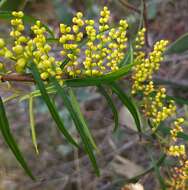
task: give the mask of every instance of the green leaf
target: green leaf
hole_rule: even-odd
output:
[[[99,171],[95,157],[95,156],[92,149],[93,149],[93,146],[91,140],[91,136],[92,135],[88,136],[88,130],[87,132],[83,126],[78,114],[77,113],[77,108],[76,110],[74,109],[72,100],[69,100],[68,96],[65,90],[59,84],[56,79],[52,79],[53,82],[57,89],[58,94],[60,95],[63,100],[63,101],[71,116],[74,122],[78,132],[79,132],[81,138],[84,145],[84,149],[85,151],[88,155],[90,159],[94,169],[97,175],[99,175],[100,172]]]
[[[112,111],[114,118],[115,125],[114,129],[114,133],[118,128],[119,124],[119,119],[118,112],[111,98],[107,92],[106,91],[104,87],[100,85],[99,87],[98,85],[98,88],[101,93],[105,98],[108,104]]]
[[[156,18],[158,11],[158,3],[159,5],[158,1],[153,0],[153,1],[148,2],[147,10],[148,20],[152,20]]]
[[[187,105],[188,105],[188,100],[180,97],[176,97],[167,95],[167,99],[172,100],[173,100],[178,103],[180,104]]]
[[[116,80],[124,76],[129,73],[133,65],[134,64],[129,64],[125,66],[116,71],[109,73],[99,77],[88,77],[82,78],[68,79],[64,81],[66,86],[70,87],[74,87],[89,86],[96,86],[102,84],[106,84],[111,83],[111,82]]]
[[[149,155],[151,155],[152,165],[154,166],[154,170],[160,184],[162,190],[166,190],[166,186],[162,176],[161,176],[159,167],[161,167],[157,165],[157,163],[153,158],[152,154]]]
[[[71,7],[68,2],[66,3],[62,3],[62,1],[56,0],[52,1],[51,1],[53,5],[56,17],[56,19],[62,23],[66,24],[67,25],[71,25],[72,21],[73,14],[72,13]]]
[[[123,60],[119,63],[119,66],[120,68],[130,63],[133,63],[133,48],[131,43],[130,42],[129,48],[125,55]]]
[[[33,107],[33,98],[34,97],[30,96],[29,101],[29,111],[30,125],[31,131],[32,141],[35,148],[37,154],[39,154],[37,143],[36,133],[35,128],[34,118]]]
[[[0,3],[0,10],[7,11],[14,11],[20,9],[18,8],[22,8],[20,7],[25,4],[25,1],[23,0],[1,0]]]
[[[160,84],[165,85],[170,85],[170,87],[175,89],[182,90],[188,90],[188,84],[183,83],[175,81],[176,80],[168,80],[155,77],[154,79],[154,83],[157,85],[162,85]]]
[[[14,18],[12,15],[12,12],[6,11],[0,11],[0,19],[10,20]],[[37,20],[38,19],[33,18],[35,17],[24,15],[23,20],[25,23],[31,24],[35,24]],[[56,39],[55,38],[53,31],[46,25],[42,23],[42,26],[45,27],[49,34],[51,35],[52,39]]]
[[[188,33],[185,33],[185,34],[181,36],[174,42],[168,47],[165,53],[166,54],[168,55],[176,53],[176,54],[181,53],[182,53],[188,50]]]
[[[154,170],[154,166],[153,165],[140,174],[131,178],[127,180],[126,180],[125,184],[131,183],[135,183],[139,181],[142,177],[151,172]],[[163,154],[156,163],[155,165],[158,167],[160,167],[164,162],[166,158],[166,156],[167,155]]]
[[[115,83],[110,83],[112,84],[108,84],[110,85],[112,90],[119,98],[122,102],[128,109],[129,111],[132,115],[135,121],[138,131],[140,132],[142,131],[141,129],[141,125],[138,112],[136,107],[132,101],[130,97],[128,97],[120,87]]]
[[[2,100],[0,96],[0,129],[4,139],[9,147],[12,151],[18,161],[28,175],[31,179],[35,180],[35,178],[29,168],[25,160],[22,155],[21,151],[20,151],[16,142],[14,138],[11,133],[8,121],[5,110]]]
[[[65,127],[62,120],[59,115],[56,107],[51,100],[46,90],[45,85],[44,86],[42,79],[41,81],[40,75],[36,67],[32,62],[31,64],[31,70],[33,74],[33,76],[41,93],[42,97],[46,104],[50,112],[52,117],[56,123],[58,128],[62,132],[65,137],[69,142],[77,147],[78,147],[78,145],[75,141],[71,136]]]
[[[93,148],[97,150],[98,151],[99,151],[95,143],[88,127],[85,120],[83,115],[80,109],[80,107],[75,95],[72,89],[70,87],[68,91],[68,96],[70,97],[72,105],[74,109],[78,115],[79,118],[84,130],[85,130],[85,132],[88,136],[90,139],[91,143],[93,146]]]

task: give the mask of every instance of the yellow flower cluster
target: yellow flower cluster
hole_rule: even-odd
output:
[[[100,13],[101,18],[99,20],[100,26],[99,27],[99,31],[102,32],[103,32],[109,29],[109,25],[108,24],[110,17],[110,12],[107,7],[104,7],[102,11]]]
[[[12,52],[4,45],[6,45],[4,39],[0,38],[0,56],[6,58],[12,58],[13,56]]]
[[[175,145],[177,141],[177,136],[179,132],[183,132],[183,130],[181,126],[183,124],[184,120],[184,118],[178,118],[173,122],[173,126],[170,132],[171,134],[171,140],[174,145],[169,146],[168,150],[167,148],[167,153],[169,156],[178,157],[178,159],[179,165],[172,169],[172,177],[170,181],[170,186],[171,184],[172,189],[179,190],[179,189],[184,190],[188,189],[187,188],[188,172],[188,163],[186,151],[185,146],[184,144],[179,145]]]
[[[98,29],[100,33],[97,33],[97,27],[95,27],[95,21],[90,19],[91,20],[84,20],[83,15],[79,11],[76,15],[72,20],[73,24],[72,28],[63,24],[60,25],[61,36],[59,40],[63,46],[63,50],[60,52],[63,57],[67,56],[70,60],[66,66],[65,65],[65,70],[67,74],[74,77],[81,76],[98,76],[103,74],[107,72],[114,71],[118,69],[118,63],[124,58],[126,46],[127,41],[126,32],[128,25],[126,20],[120,20],[118,29],[112,28],[111,30],[108,23],[110,18],[110,12],[107,7],[103,7],[105,8],[100,12],[99,25]],[[84,49],[85,54],[84,59],[81,59],[80,52],[80,48],[78,44],[83,38],[83,32],[85,32],[87,36],[86,49]]]
[[[170,190],[187,190],[187,186],[188,174],[188,160],[184,159],[181,159],[180,164],[178,167],[173,168],[172,173],[173,171],[173,177],[171,181],[170,179],[169,185],[171,186]]]
[[[166,89],[162,87],[156,88],[153,83],[152,78],[153,73],[159,69],[160,63],[163,59],[162,55],[169,41],[162,40],[158,42],[154,45],[154,49],[147,58],[146,55],[141,49],[144,44],[144,34],[145,30],[143,29],[139,31],[135,42],[135,46],[136,52],[134,53],[135,57],[135,65],[133,74],[132,78],[133,80],[132,93],[135,94],[138,92],[143,92],[143,108],[146,116],[150,118],[152,122],[153,130],[155,131],[161,122],[176,114],[176,107],[173,101],[167,101],[166,96]],[[179,166],[174,169],[172,178],[170,184],[173,190],[185,190],[187,186],[186,185],[186,180],[188,180],[188,164],[185,145],[183,144],[177,145],[177,136],[179,132],[183,132],[181,125],[185,120],[182,118],[176,118],[172,125],[170,132],[170,140],[167,146],[168,147],[165,151],[166,154],[173,157],[177,157],[179,162]]]
[[[13,11],[15,12],[12,12],[12,16],[14,16],[15,17],[11,20],[12,30],[10,33],[10,36],[13,37],[14,41],[14,46],[12,48],[13,53],[15,61],[16,59],[17,61],[15,67],[16,71],[20,73],[24,71],[27,61],[25,58],[24,53],[24,48],[25,50],[24,44],[27,43],[28,39],[22,34],[24,30],[25,26],[24,28],[23,20],[22,19],[24,15],[22,11],[17,12]]]
[[[155,89],[152,79],[152,77],[153,73],[159,69],[160,63],[163,59],[163,53],[168,43],[168,41],[164,40],[162,40],[158,42],[154,45],[154,50],[150,53],[148,57],[146,57],[146,53],[139,49],[142,48],[145,43],[144,42],[144,38],[145,28],[144,28],[138,32],[138,35],[135,42],[135,48],[138,49],[138,53],[136,50],[135,57],[136,55],[135,61],[135,65],[132,78],[133,80],[132,90],[132,94],[135,94],[140,91],[143,92],[144,111],[146,115],[146,116],[150,117],[151,120],[155,130],[160,123],[168,118],[174,114],[176,110],[176,108],[173,101],[166,103],[165,99],[166,97],[166,89],[164,88]],[[154,95],[152,96],[149,95],[154,92]]]
[[[159,88],[154,97],[148,97],[149,94],[147,94],[144,98],[144,110],[147,116],[150,117],[153,123],[154,129],[155,130],[159,124],[163,121],[164,121],[169,117],[175,114],[176,110],[176,107],[173,101],[171,101],[167,103],[165,102],[166,94],[166,89],[164,88]],[[154,87],[152,86],[153,87],[149,89],[152,89],[154,92]],[[148,86],[149,85],[146,85],[146,89]]]
[[[171,137],[174,142],[176,142],[178,133],[181,132],[183,132],[183,130],[181,126],[181,125],[184,121],[184,118],[177,118],[175,122],[174,120],[173,127],[170,132],[171,133]]]
[[[111,37],[111,42],[108,46],[109,50],[109,56],[108,54],[107,58],[109,62],[106,64],[110,67],[112,71],[117,70],[119,69],[118,64],[123,58],[124,56],[124,50],[125,50],[127,46],[126,44],[127,40],[126,36],[126,32],[128,25],[126,21],[127,20],[120,20],[119,24],[119,28],[118,26],[117,30],[111,29],[109,33],[110,39]]]
[[[61,36],[59,40],[59,41],[63,46],[63,51],[62,49],[61,54],[62,56],[66,56],[70,59],[68,63],[65,68],[66,72],[71,76],[74,77],[80,74],[81,72],[81,71],[78,67],[78,62],[80,50],[78,44],[83,38],[83,32],[81,31],[83,26],[84,26],[83,15],[81,12],[78,12],[74,18],[73,16],[72,23],[73,21],[73,26],[71,27],[64,24],[60,24],[60,31],[62,35]]]
[[[9,50],[5,45],[4,39],[0,39],[0,55],[6,58],[10,58],[15,61],[15,68],[16,72],[21,73],[25,72],[29,65],[28,64],[29,60],[33,60],[37,67],[43,80],[47,80],[50,76],[54,76],[61,81],[63,75],[67,75],[73,78],[77,77],[92,76],[97,76],[120,69],[118,65],[124,57],[127,42],[126,31],[128,27],[126,20],[120,20],[118,28],[110,28],[109,24],[110,16],[110,12],[107,7],[105,7],[100,13],[98,27],[94,20],[84,20],[82,12],[78,12],[72,20],[72,26],[68,26],[64,24],[60,24],[60,31],[59,44],[62,48],[60,55],[64,58],[61,61],[52,56],[52,48],[47,42],[47,32],[45,27],[38,21],[36,21],[35,25],[31,26],[31,30],[33,33],[33,38],[23,35],[24,29],[24,25],[23,20],[24,16],[23,12],[12,12],[13,19],[11,21],[12,28],[10,35],[14,41],[13,47]],[[84,38],[84,33],[87,37],[86,46],[82,50],[80,44]],[[68,59],[63,69],[61,67],[62,63]],[[0,64],[0,71],[5,67],[1,64]],[[79,53],[84,52],[84,56]]]
[[[133,81],[132,92],[134,94],[139,91],[141,91],[145,92],[145,87],[146,89],[146,93],[148,93],[148,88],[150,89],[149,92],[150,93],[153,91],[150,91],[154,89],[152,88],[154,87],[150,88],[152,85],[150,82],[150,86],[147,86],[143,83],[149,81],[153,78],[152,77],[153,73],[159,69],[160,63],[163,59],[163,55],[162,55],[165,50],[168,43],[169,42],[165,40],[161,40],[154,45],[154,50],[150,53],[148,58],[145,58],[145,53],[143,52],[138,53],[138,55],[136,55],[135,62],[134,73],[132,77]],[[141,41],[137,40],[138,42],[142,42],[143,39],[141,39],[139,40]],[[142,35],[140,38],[143,38]],[[140,46],[141,47],[142,43]]]
[[[54,57],[48,54],[50,53],[51,47],[46,41],[45,33],[46,31],[45,27],[43,27],[40,21],[37,21],[35,25],[31,27],[31,29],[35,35],[34,39],[32,41],[34,47],[33,54],[33,60],[36,65],[38,69],[41,74],[41,78],[44,80],[45,80],[51,76],[55,76],[57,79],[61,79],[63,72],[60,67],[61,63],[60,61],[56,61]]]
[[[18,42],[19,44],[19,42],[18,38],[19,40],[20,36],[22,36],[22,32],[23,32],[25,27],[24,26],[22,19],[24,15],[25,14],[21,11],[17,12],[13,11],[12,13],[12,17],[13,16],[15,17],[11,20],[12,30],[10,33],[10,37],[11,36],[16,39],[16,40],[18,40]],[[15,45],[17,42],[17,41],[16,42],[15,40]]]
[[[94,76],[98,74],[102,74],[101,72],[94,68],[97,66],[98,66],[102,69],[104,69],[106,68],[102,66],[102,58],[100,61],[99,59],[102,57],[98,54],[94,52],[97,51],[97,47],[94,43],[96,39],[97,35],[97,32],[95,28],[94,29],[94,24],[95,24],[94,20],[86,20],[86,24],[87,24],[86,28],[85,28],[87,36],[88,36],[87,49],[85,51],[85,60],[83,62],[84,67],[85,71],[85,75],[90,76]],[[102,43],[101,45],[101,55],[102,53]],[[98,63],[93,60],[97,60],[98,59],[99,61]],[[99,45],[98,48],[100,48]]]
[[[0,39],[0,56],[3,55],[4,55],[4,49],[5,43],[3,39],[1,37]],[[0,71],[3,71],[4,67],[4,64],[0,62]]]
[[[176,145],[173,145],[169,147],[167,154],[170,156],[178,157],[183,156],[185,156],[186,152],[185,154],[185,145],[178,145],[180,146]]]
[[[138,34],[135,40],[135,48],[137,49],[141,49],[145,44],[145,36],[146,28],[142,28],[139,32],[138,30]],[[137,53],[136,51],[135,53]]]

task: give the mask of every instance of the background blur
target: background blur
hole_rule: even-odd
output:
[[[7,112],[13,131],[18,142],[34,173],[38,177],[38,181],[34,182],[28,178],[20,167],[12,154],[4,143],[0,137],[0,190],[103,190],[117,190],[121,188],[127,178],[130,178],[141,172],[148,167],[150,160],[144,146],[145,141],[139,141],[131,116],[126,109],[117,103],[120,116],[120,129],[114,134],[112,133],[113,127],[113,121],[112,114],[105,101],[94,88],[77,89],[77,94],[84,114],[100,149],[101,153],[97,158],[101,171],[101,177],[96,177],[86,156],[81,151],[75,150],[64,141],[64,139],[56,129],[55,125],[50,116],[46,107],[40,98],[35,99],[35,112],[37,136],[40,154],[36,155],[31,141],[30,134],[28,111],[28,102],[25,101],[20,104],[17,100],[12,101],[7,104]],[[82,11],[85,17],[97,19],[100,11],[104,5],[110,8],[112,16],[112,25],[117,24],[118,20],[122,18],[126,18],[129,24],[129,38],[134,37],[139,25],[140,15],[126,7],[126,0],[75,0],[30,0],[26,1],[20,0],[0,0],[0,10],[8,10],[23,9],[25,13],[39,19],[53,28],[58,32],[59,22],[71,24],[71,20],[74,14],[78,11]],[[188,31],[188,0],[147,0],[147,12],[149,27],[149,42],[151,44],[160,39],[167,39],[172,42],[180,36]],[[185,98],[185,100],[188,96],[188,54],[174,55],[166,58],[159,73],[156,77],[156,81],[167,84],[168,89],[168,93]],[[146,190],[159,190],[159,185],[153,173],[144,176],[140,182]],[[67,111],[61,103],[58,104],[62,115],[66,122],[66,126],[74,133],[74,128]],[[6,22],[0,19],[0,36],[7,38],[11,26]],[[12,85],[17,89],[30,92],[31,88],[28,84],[15,84]],[[5,91],[7,84],[1,84],[0,89],[0,94],[6,97],[10,94]],[[130,0],[128,1],[136,7],[140,9],[141,5],[140,0]],[[188,118],[188,110],[186,106],[179,106],[179,113],[185,112]],[[126,81],[122,81],[124,88],[130,91],[129,85]]]

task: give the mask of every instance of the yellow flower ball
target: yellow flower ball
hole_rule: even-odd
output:
[[[0,48],[3,48],[5,46],[5,42],[4,39],[0,38]]]
[[[4,64],[0,62],[0,70],[1,72],[4,68]]]
[[[12,50],[17,54],[21,54],[23,51],[23,47],[21,45],[17,45],[13,47]]]

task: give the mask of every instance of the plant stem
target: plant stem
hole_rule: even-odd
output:
[[[144,26],[146,28],[145,37],[145,42],[147,47],[150,47],[149,43],[148,34],[148,26],[147,11],[146,0],[143,0],[143,12]]]
[[[34,83],[35,81],[32,75],[33,74],[22,74],[13,73],[9,74],[5,74],[1,76],[0,77],[0,81],[3,82],[9,81],[20,82],[32,82]],[[61,78],[64,79],[68,79],[68,76],[65,75]]]
[[[32,75],[30,74],[21,74],[14,73],[10,74],[7,74],[0,76],[0,81],[3,82],[9,81],[22,82],[34,82],[34,79]]]
[[[119,2],[129,9],[134,11],[139,14],[141,14],[141,11],[133,5],[127,2],[128,1],[119,0]]]

